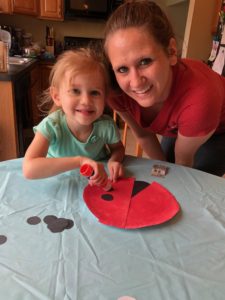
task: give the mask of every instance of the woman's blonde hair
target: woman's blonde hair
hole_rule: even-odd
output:
[[[56,62],[53,66],[49,78],[49,87],[42,94],[39,108],[41,112],[45,115],[57,109],[51,97],[50,90],[51,87],[59,88],[62,81],[66,72],[70,71],[71,80],[75,76],[89,72],[93,73],[98,72],[102,73],[102,77],[105,83],[105,89],[107,93],[109,86],[109,76],[105,65],[103,51],[98,51],[93,47],[88,47],[86,48],[81,48],[74,50],[68,50],[63,52],[58,58]]]

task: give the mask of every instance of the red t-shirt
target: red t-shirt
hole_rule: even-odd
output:
[[[140,126],[152,132],[165,136],[176,137],[178,130],[183,135],[189,137],[195,137],[205,135],[216,128],[216,133],[225,133],[225,77],[221,76],[212,70],[205,64],[201,62],[188,59],[181,59],[177,65],[173,67],[173,81],[170,93],[161,110],[151,124],[145,127],[141,117],[141,108],[136,101],[125,94],[114,98],[109,99],[109,105],[114,109],[118,111],[124,111],[128,112],[133,116]]]

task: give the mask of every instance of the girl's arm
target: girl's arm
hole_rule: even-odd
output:
[[[109,178],[114,182],[116,181],[118,177],[120,177],[124,176],[124,170],[122,164],[122,162],[124,158],[125,153],[125,149],[121,141],[119,143],[113,144],[108,145],[108,146],[110,150],[111,154],[110,158],[108,162]]]
[[[104,165],[90,159],[86,157],[80,156],[69,157],[51,158],[46,157],[48,151],[49,145],[48,141],[40,132],[36,132],[35,136],[33,140],[27,150],[23,162],[23,173],[26,178],[31,179],[37,179],[44,178],[56,175],[60,173],[72,170],[78,168],[82,165],[86,163],[92,166],[94,170],[94,174],[91,178],[93,184],[99,185],[103,182],[107,180],[107,175],[104,169]]]

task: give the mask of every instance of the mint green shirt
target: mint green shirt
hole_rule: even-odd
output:
[[[64,113],[60,110],[57,110],[46,117],[36,126],[34,128],[34,132],[40,132],[49,142],[48,157],[62,157],[81,156],[85,156],[97,161],[107,159],[109,153],[106,148],[106,144],[114,144],[120,142],[120,133],[113,120],[110,116],[104,115],[93,123],[93,130],[86,142],[81,142],[73,135],[68,127]]]

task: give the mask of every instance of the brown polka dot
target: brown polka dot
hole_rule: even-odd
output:
[[[3,235],[0,235],[0,245],[5,243],[7,241],[7,237]]]
[[[48,227],[50,231],[54,233],[61,232],[65,229],[67,228],[68,224],[68,220],[63,218],[59,218],[57,219],[53,222],[49,223],[47,227]]]
[[[27,219],[27,223],[29,223],[31,225],[36,225],[40,223],[41,221],[41,219],[37,216],[33,216]]]
[[[67,219],[68,223],[67,227],[64,229],[71,229],[74,225],[74,224],[73,220]]]
[[[53,215],[48,215],[42,220],[47,224],[49,224],[56,221],[57,219],[57,217]]]

